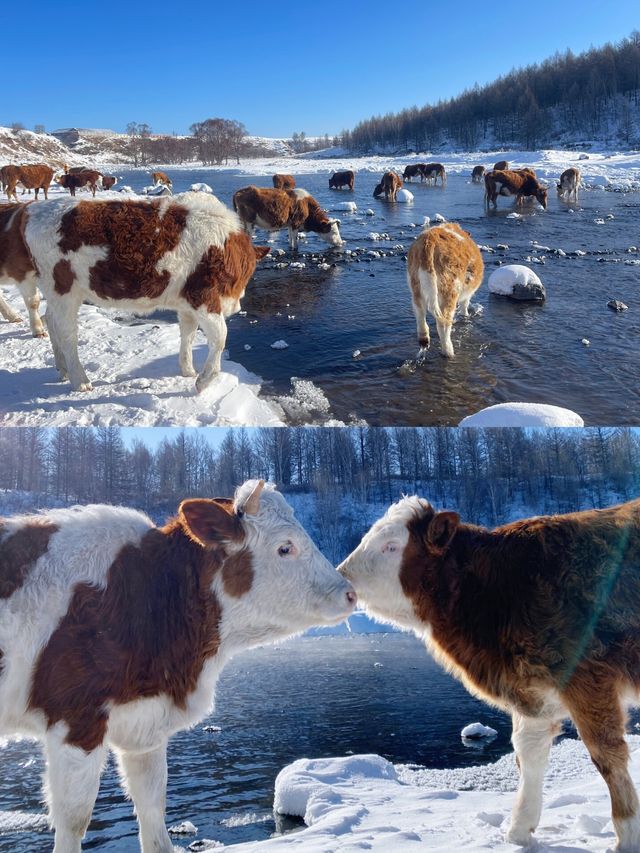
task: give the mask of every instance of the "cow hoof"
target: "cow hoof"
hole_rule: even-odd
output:
[[[93,390],[92,383],[88,381],[82,383],[76,387],[73,388],[73,390],[82,393],[88,392]]]
[[[418,341],[420,349],[429,349],[430,345],[430,339],[426,338],[419,338]]]
[[[535,844],[535,840],[531,831],[516,827],[512,827],[506,834],[506,842],[526,848],[530,847]]]
[[[45,338],[49,337],[47,331],[43,329],[42,331],[38,332],[33,332],[32,335],[35,338]]]
[[[181,374],[183,377],[192,378],[198,375],[196,371],[193,367],[189,368],[184,367],[186,368],[181,368]]]
[[[14,315],[16,316],[11,316],[7,318],[8,322],[13,323],[21,323],[23,318],[19,315]]]

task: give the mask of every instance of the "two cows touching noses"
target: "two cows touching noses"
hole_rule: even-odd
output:
[[[123,783],[136,808],[142,852],[173,850],[164,822],[167,741],[174,733],[194,725],[211,711],[216,681],[226,661],[242,650],[297,634],[314,625],[336,624],[351,615],[358,598],[374,618],[415,633],[473,694],[511,713],[520,784],[507,840],[529,846],[541,815],[543,778],[550,748],[562,720],[570,716],[608,786],[619,853],[640,850],[640,818],[637,794],[628,771],[628,751],[624,736],[624,704],[640,685],[640,499],[606,509],[522,520],[491,530],[462,522],[456,512],[438,512],[424,499],[409,496],[392,505],[336,571],[313,544],[280,493],[262,481],[247,481],[232,498],[183,500],[175,517],[159,528],[138,511],[108,506],[88,506],[4,519],[0,524],[0,735],[26,735],[42,741],[47,756],[46,796],[55,836],[55,853],[77,853],[90,820],[108,750],[115,752]]]

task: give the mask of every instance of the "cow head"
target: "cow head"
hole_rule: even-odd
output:
[[[348,617],[354,609],[356,598],[352,585],[338,574],[328,561],[323,557],[301,525],[296,521],[292,509],[272,485],[255,480],[246,482],[236,490],[235,499],[187,500],[180,505],[179,517],[184,530],[198,544],[217,553],[222,562],[221,570],[214,575],[214,589],[222,603],[223,613],[228,612],[232,631],[247,632],[252,643],[271,641],[298,633],[314,625],[336,624]]]
[[[428,583],[429,573],[436,570],[439,562],[444,558],[459,523],[459,515],[451,512],[436,512],[427,501],[414,496],[405,498],[390,507],[383,517],[373,524],[357,547],[338,568],[339,572],[353,584],[362,604],[370,614],[379,620],[406,628],[424,630],[424,625],[418,620],[414,608],[414,600],[423,584]]]
[[[548,189],[545,187],[539,187],[536,191],[535,196],[537,200],[544,209],[548,208],[547,207],[548,201]]]
[[[339,229],[340,220],[336,219],[326,219],[325,221],[321,222],[318,229],[318,233],[320,237],[333,247],[338,248],[343,246],[344,242],[341,237]]]

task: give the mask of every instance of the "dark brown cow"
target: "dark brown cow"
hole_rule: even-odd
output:
[[[437,179],[440,178],[443,187],[446,183],[446,171],[444,165],[440,163],[428,163],[422,165],[421,170],[424,180],[430,183],[432,180],[435,186]]]
[[[63,188],[69,190],[71,196],[75,196],[76,189],[89,188],[93,197],[95,197],[97,188],[102,182],[103,177],[101,173],[94,170],[84,169],[77,172],[60,175],[56,180],[58,184]]]
[[[472,183],[481,183],[483,179],[486,170],[483,165],[478,165],[473,168],[472,173]]]
[[[346,186],[352,191],[354,190],[355,174],[353,170],[346,170],[335,172],[329,177],[329,189],[340,189],[344,186]]]
[[[507,160],[502,160],[495,163],[493,167],[493,171],[505,171],[509,170],[509,164]]]
[[[16,188],[19,182],[26,190],[35,189],[35,197],[37,201],[39,189],[43,190],[46,200],[48,196],[48,191],[55,171],[46,164],[35,164],[18,166],[9,165],[2,168],[1,177],[9,202],[12,197],[18,202]]]
[[[272,231],[288,228],[291,252],[298,250],[298,232],[303,231],[313,231],[332,246],[337,248],[343,245],[339,230],[339,220],[329,218],[314,198],[303,189],[286,190],[259,188],[251,185],[237,191],[233,197],[233,205],[249,234],[256,227]]]
[[[629,754],[625,738],[625,704],[637,701],[640,686],[640,499],[611,508],[521,520],[493,530],[462,523],[456,512],[436,512],[427,501],[412,496],[391,507],[338,569],[352,584],[370,614],[423,636],[440,661],[476,695],[513,714],[513,740],[521,781],[507,840],[528,847],[540,819],[544,772],[553,738],[560,733],[562,720],[570,716],[609,789],[619,852],[640,851],[640,804],[627,766]]]
[[[295,179],[292,175],[275,173],[272,179],[273,183],[273,187],[277,189],[290,190],[294,189],[296,185]]]
[[[405,168],[402,177],[404,181],[411,181],[415,177],[420,177],[421,181],[425,180],[423,170],[426,164],[422,163],[417,163],[415,164],[408,164]]]
[[[383,194],[386,201],[395,202],[398,190],[403,186],[403,182],[399,175],[392,171],[386,171],[379,184],[375,188],[373,194],[376,198]]]
[[[534,197],[546,210],[548,198],[548,190],[539,183],[536,177],[527,170],[517,171],[490,171],[485,176],[485,204],[497,207],[497,196],[515,196],[517,206],[522,205],[526,197]]]

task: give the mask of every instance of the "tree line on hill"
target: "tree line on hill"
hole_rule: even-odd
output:
[[[610,44],[575,55],[570,51],[559,53],[541,63],[514,70],[485,86],[476,86],[451,99],[370,118],[343,133],[343,146],[354,152],[362,153],[380,149],[398,152],[433,150],[446,143],[467,151],[500,147],[523,147],[530,151],[571,135],[585,140],[596,139],[630,145],[640,143],[640,31],[635,32],[615,45]]]
[[[240,482],[256,476],[276,482],[284,492],[313,494],[328,527],[337,520],[342,500],[353,503],[391,503],[403,493],[422,494],[438,506],[451,505],[468,521],[500,523],[514,505],[536,507],[538,512],[565,512],[584,506],[607,505],[615,496],[624,499],[640,496],[640,430],[592,428],[581,430],[468,429],[436,428],[292,428],[228,429],[220,446],[211,446],[206,430],[180,431],[151,449],[139,435],[130,444],[119,427],[46,429],[37,427],[0,430],[0,489],[27,491],[46,506],[53,498],[65,503],[107,502],[138,507],[156,515],[171,514],[185,496],[229,496]]]

